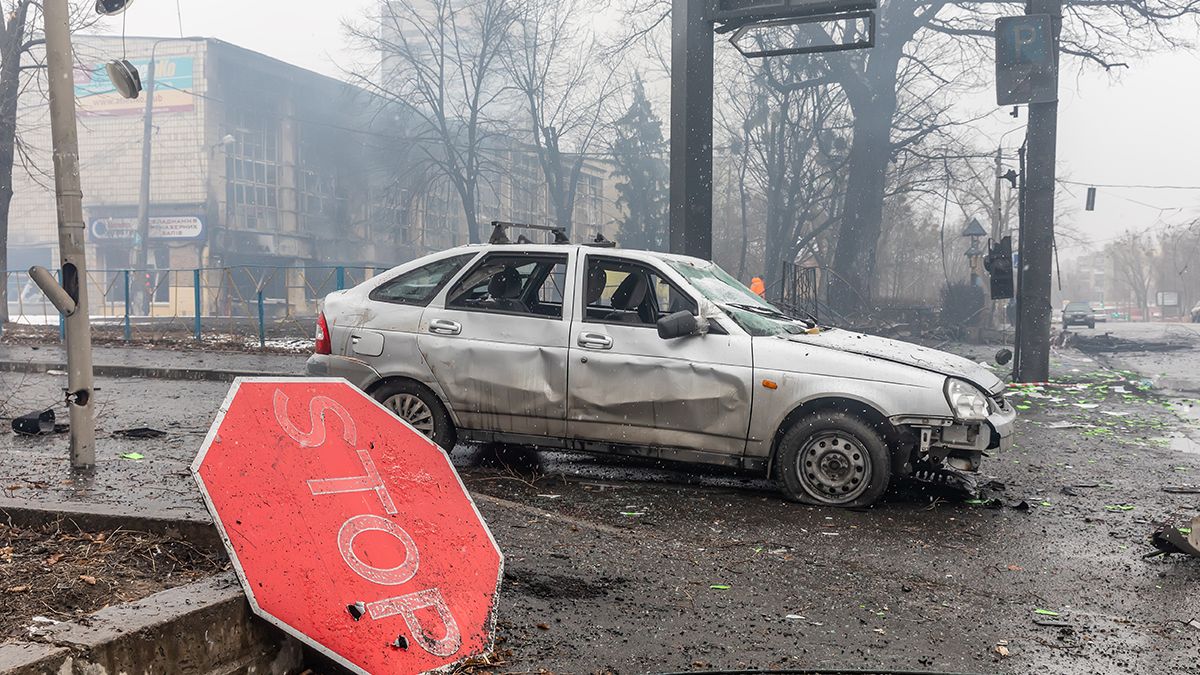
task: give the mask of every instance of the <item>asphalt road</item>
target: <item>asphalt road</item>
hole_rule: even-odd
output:
[[[1186,624],[1200,618],[1200,559],[1142,559],[1152,527],[1163,518],[1200,511],[1200,495],[1164,493],[1163,486],[1200,483],[1200,453],[1174,439],[1198,432],[1187,402],[1173,408],[1157,393],[1141,391],[1142,379],[1192,368],[1200,346],[1188,350],[1161,355],[1123,354],[1114,367],[1144,366],[1143,375],[1128,377],[1107,370],[1100,361],[1066,348],[1055,353],[1054,376],[1085,387],[1052,387],[1019,394],[1018,448],[985,461],[984,479],[1004,483],[987,494],[1003,502],[999,509],[965,501],[961,495],[901,488],[873,509],[851,511],[788,504],[765,480],[735,473],[623,462],[559,453],[502,452],[494,448],[457,448],[453,456],[507,558],[500,605],[496,672],[629,673],[754,668],[866,668],[988,673],[1195,673],[1200,659],[1200,631]],[[185,472],[226,390],[225,384],[132,380],[102,380],[101,469],[86,485],[71,477],[65,466],[65,439],[0,439],[0,484],[9,496],[100,501],[195,515],[202,506]],[[8,415],[57,396],[63,384],[56,376],[0,375]],[[111,431],[134,426],[162,427],[169,435],[158,442],[117,439]],[[1129,326],[1129,331],[1177,330]],[[144,459],[121,459],[132,451]]]

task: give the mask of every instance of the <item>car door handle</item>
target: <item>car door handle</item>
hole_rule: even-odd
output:
[[[432,319],[429,324],[429,332],[437,334],[450,335],[457,335],[461,333],[462,328],[461,324],[455,321],[442,319]]]
[[[612,338],[604,334],[585,332],[580,334],[577,341],[579,346],[590,349],[599,349],[604,350],[611,349],[613,344]]]

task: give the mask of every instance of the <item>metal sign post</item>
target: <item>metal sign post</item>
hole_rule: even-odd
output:
[[[747,58],[836,51],[869,47],[874,44],[875,12],[879,0],[672,0],[672,38],[670,228],[670,251],[706,259],[712,258],[713,66],[713,33],[736,32],[731,42]],[[767,37],[775,29],[787,27],[795,23],[812,23],[816,42],[802,45],[781,45],[747,44],[756,31]],[[835,27],[840,23],[855,28],[847,32]],[[865,28],[866,36],[859,36],[858,27]],[[821,24],[832,26],[826,33]]]

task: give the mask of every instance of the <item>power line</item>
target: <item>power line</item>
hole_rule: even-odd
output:
[[[1065,180],[1059,180],[1060,183],[1066,183],[1074,185],[1089,187],[1140,189],[1156,189],[1179,190],[1200,190],[1200,185],[1194,186],[1170,185],[1127,184],[1108,184],[1084,182]]]

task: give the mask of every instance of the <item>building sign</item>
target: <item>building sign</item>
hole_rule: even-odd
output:
[[[149,225],[149,239],[154,240],[192,240],[200,238],[204,232],[203,220],[193,216],[172,216],[170,217],[151,217]],[[137,234],[138,226],[137,218],[100,218],[92,221],[89,230],[93,241],[117,241],[134,240]]]
[[[131,100],[123,98],[116,90],[105,69],[103,63],[75,68],[75,91],[78,113],[82,116],[134,116],[144,114],[145,100],[141,98]],[[191,92],[194,86],[194,58],[189,56],[165,57],[156,57],[154,108],[156,113],[191,112],[194,108],[194,97]],[[142,78],[147,78],[149,59],[131,59]]]
[[[1000,18],[996,20],[996,84],[998,105],[1013,105],[1052,102],[1058,99],[1058,66],[1055,41],[1050,14],[1034,14]]]

